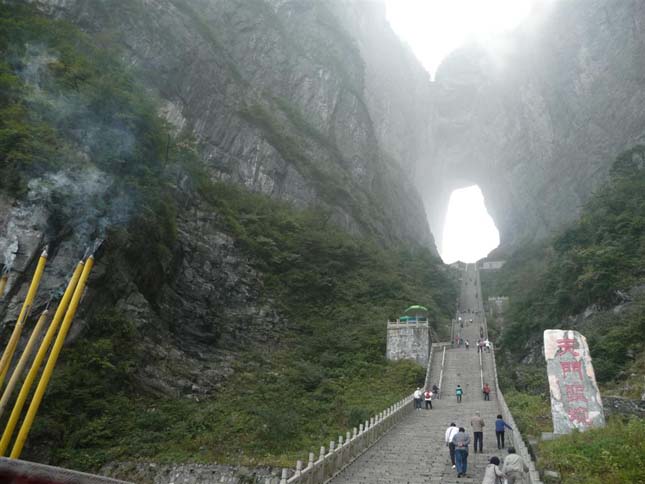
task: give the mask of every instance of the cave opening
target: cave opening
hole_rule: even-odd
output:
[[[469,262],[474,262],[486,256],[494,249],[500,245],[499,232],[493,219],[486,208],[483,194],[478,184],[453,190],[450,196],[444,223],[442,240],[440,246],[440,254],[445,263],[451,263],[456,261]]]

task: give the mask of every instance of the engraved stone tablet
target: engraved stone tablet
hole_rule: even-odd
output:
[[[570,330],[544,330],[544,349],[547,366],[554,429],[554,433],[559,434],[569,433],[574,429],[585,430],[591,427],[604,427],[605,421],[600,393],[598,389],[587,343],[585,337],[576,331]]]

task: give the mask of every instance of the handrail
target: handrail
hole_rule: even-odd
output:
[[[427,364],[426,369],[426,374],[424,384],[424,390],[430,388],[431,382],[430,375],[431,377],[431,369],[433,354],[433,347],[432,343],[430,343],[429,348],[429,355]]]
[[[439,390],[439,394],[436,398],[441,399],[441,395],[443,394],[442,389],[443,373],[445,360],[446,350],[446,346],[444,346],[443,349],[442,361],[441,366],[439,382],[438,386]]]
[[[309,454],[306,468],[301,460],[296,461],[296,469],[291,471],[283,467],[279,484],[322,484],[327,482],[349,465],[377,442],[385,434],[413,410],[412,402],[415,394],[410,394],[395,404],[361,424],[351,432],[347,431],[344,437],[340,435],[337,442],[331,440],[328,447],[321,446],[318,460],[312,451]],[[426,368],[425,389],[429,383],[433,352],[433,347],[430,343],[428,364]],[[265,483],[271,484],[275,481],[266,478]]]
[[[480,389],[483,389],[484,382],[483,377],[483,364],[482,359],[483,349],[482,347],[482,351],[478,351],[480,366]]]
[[[452,319],[451,324],[450,342],[451,346],[454,344],[454,339],[455,337],[454,332],[454,328],[456,319]]]
[[[338,442],[330,441],[328,449],[321,447],[318,459],[314,461],[314,453],[310,452],[307,466],[303,468],[303,462],[299,460],[296,464],[296,469],[290,478],[288,469],[283,469],[279,484],[322,484],[330,479],[373,445],[388,431],[397,424],[408,414],[412,412],[413,408],[411,404],[413,399],[413,393],[382,412],[360,424],[358,428],[354,427],[352,435],[348,430],[345,437],[339,435]],[[268,478],[265,482],[272,483]]]
[[[491,348],[491,356],[493,364],[493,376],[495,384],[497,399],[500,412],[505,420],[512,428],[513,442],[517,452],[522,458],[529,469],[529,484],[542,484],[540,477],[526,445],[515,421],[500,389],[498,379],[494,348]]]
[[[493,368],[492,375],[495,387],[499,411],[505,421],[512,429],[512,441],[518,455],[520,455],[529,469],[529,484],[542,484],[540,477],[526,445],[520,432],[515,422],[499,386],[495,354],[495,348],[492,343],[490,346],[490,352]],[[480,300],[483,315],[482,324],[484,328],[486,337],[488,340],[488,331],[486,314],[483,310],[483,301]],[[482,352],[479,352],[480,362],[480,367],[483,389],[483,375]],[[481,295],[481,287],[479,277],[479,271],[476,271],[477,281],[477,289]]]

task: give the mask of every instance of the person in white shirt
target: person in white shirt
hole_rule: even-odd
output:
[[[453,470],[456,467],[455,462],[455,445],[452,441],[454,436],[458,433],[458,428],[455,423],[451,423],[449,427],[446,429],[445,436],[445,442],[449,449],[450,458]]]
[[[415,409],[419,410],[421,407],[422,397],[422,393],[420,388],[417,388],[414,394]]]

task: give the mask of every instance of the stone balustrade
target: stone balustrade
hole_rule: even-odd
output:
[[[348,431],[345,436],[339,436],[337,442],[331,441],[328,447],[321,447],[317,459],[313,452],[309,453],[308,463],[306,465],[301,461],[297,461],[295,470],[283,469],[279,484],[322,484],[330,479],[376,443],[381,437],[413,411],[413,405],[414,395],[410,394],[398,402],[353,429],[352,433]],[[425,381],[426,389],[430,383],[430,371],[433,353],[433,345],[430,346]],[[276,480],[266,479],[264,484],[275,484]]]
[[[512,427],[512,438],[517,454],[520,455],[529,468],[529,484],[542,484],[539,474],[532,459],[527,446],[524,440],[505,400],[502,392],[499,386],[497,372],[495,357],[495,350],[491,348],[494,374],[494,379],[500,413],[507,424]]]

